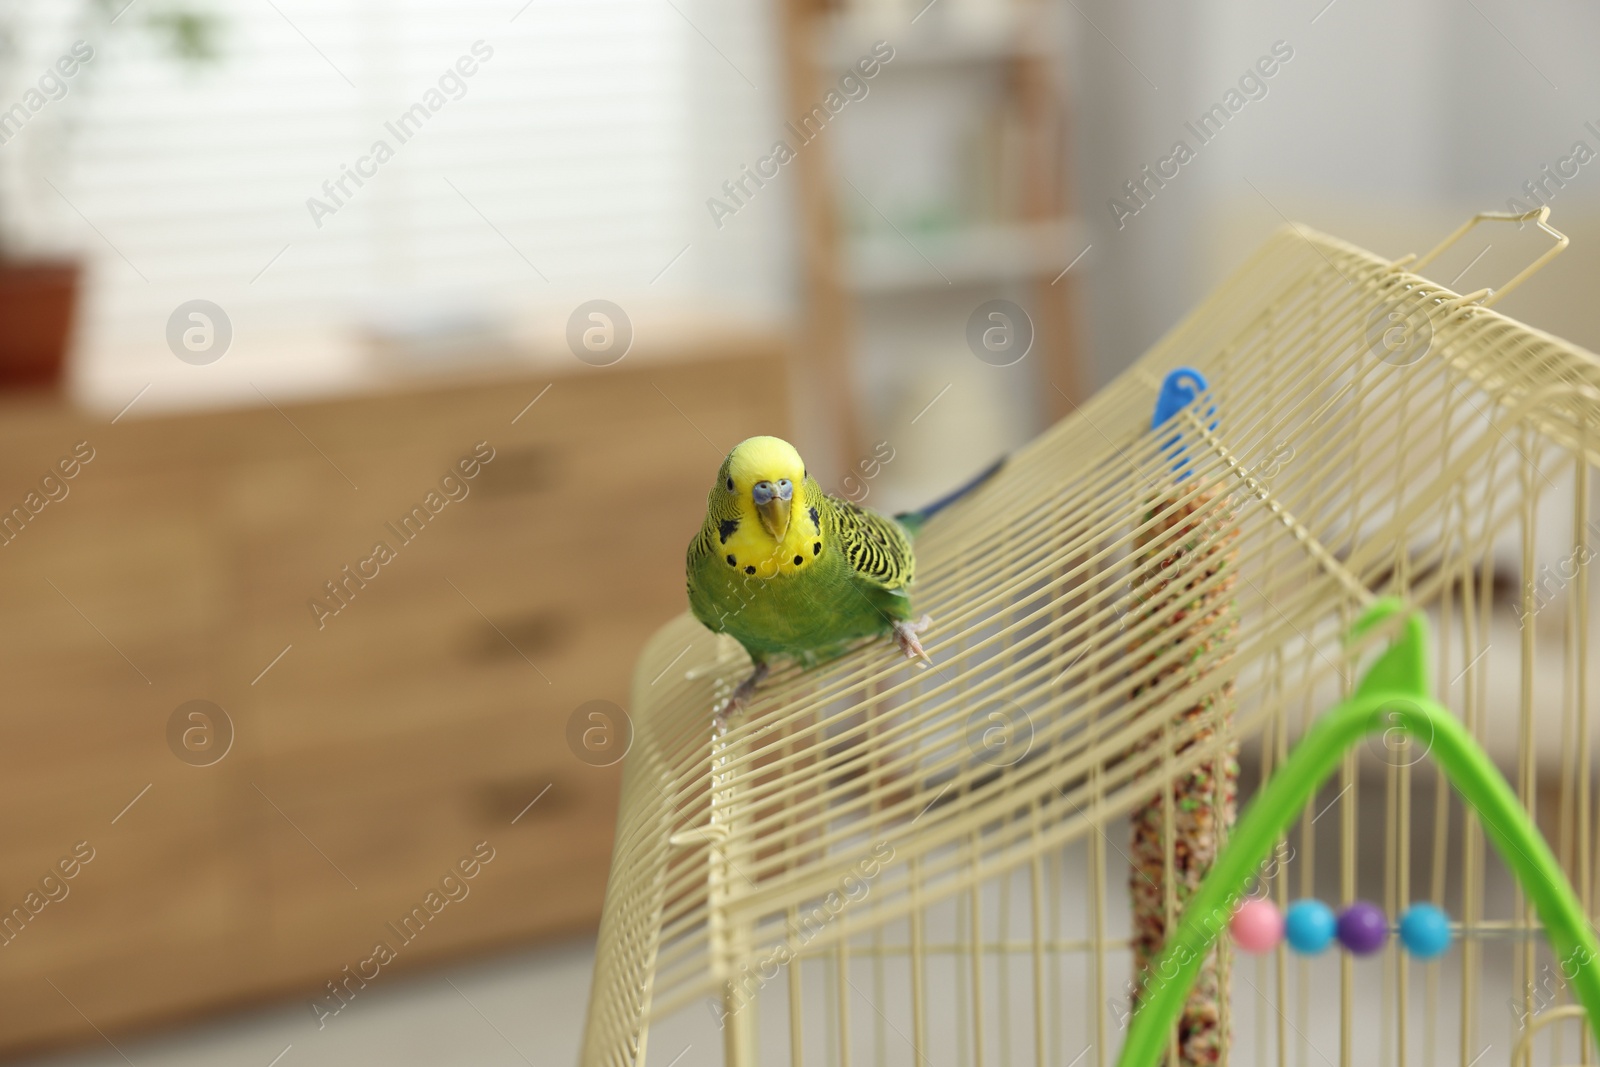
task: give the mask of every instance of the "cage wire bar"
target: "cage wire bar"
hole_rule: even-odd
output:
[[[933,615],[925,670],[875,641],[814,669],[779,668],[719,736],[711,712],[749,670],[744,651],[685,616],[662,628],[640,656],[632,700],[633,727],[582,1052],[584,1064],[1107,1064],[1116,1057],[1139,978],[1131,967],[1129,813],[1161,797],[1170,843],[1176,782],[1239,748],[1244,802],[1321,710],[1349,695],[1372,646],[1347,647],[1341,638],[1374,597],[1396,595],[1426,611],[1436,638],[1437,696],[1511,779],[1594,920],[1591,616],[1600,361],[1489,307],[1565,244],[1541,212],[1469,221],[1534,221],[1556,246],[1499,290],[1459,294],[1416,273],[1444,250],[1392,262],[1306,227],[1285,226],[1129,371],[1009,460],[997,476],[919,535],[917,606]],[[1354,751],[1251,887],[1276,901],[1374,899],[1391,917],[1418,899],[1446,908],[1461,940],[1443,960],[1419,964],[1390,943],[1375,957],[1219,954],[1217,1063],[1386,1065],[1597,1062],[1528,905],[1486,846],[1482,828],[1415,744],[1402,738]],[[1212,387],[1156,432],[1149,416],[1164,374],[1182,364],[1199,369]]]

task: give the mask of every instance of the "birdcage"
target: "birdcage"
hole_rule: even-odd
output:
[[[1390,261],[1305,227],[1284,227],[1129,371],[1008,461],[996,476],[918,535],[917,609],[931,614],[930,668],[909,663],[880,641],[816,667],[777,669],[720,733],[712,717],[750,668],[742,649],[684,616],[658,632],[638,662],[630,712],[633,726],[584,1041],[585,1064],[1107,1065],[1142,1027],[1166,1062],[1301,1065],[1596,1062],[1581,1001],[1600,964],[1574,958],[1595,916],[1591,563],[1600,541],[1592,468],[1600,458],[1600,362],[1490,308],[1565,244],[1541,212],[1478,216],[1427,256]],[[1362,901],[1377,943],[1319,953],[1273,938],[1249,955],[1216,930],[1172,964],[1201,898],[1235,912],[1243,902],[1325,901],[1341,925]],[[1555,244],[1497,291],[1455,293],[1422,272],[1482,220],[1541,231]],[[1449,951],[1425,960],[1393,935],[1396,919],[1416,902],[1448,916]],[[1365,700],[1362,724],[1334,744],[1317,730]]]

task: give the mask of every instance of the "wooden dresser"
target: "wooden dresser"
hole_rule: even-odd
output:
[[[23,396],[0,402],[0,562],[0,912],[0,1051],[82,1042],[273,995],[304,999],[309,1023],[344,1002],[399,971],[450,956],[588,928],[599,917],[621,766],[595,767],[569,747],[569,717],[587,700],[626,704],[631,665],[644,639],[684,606],[682,560],[722,453],[743,437],[787,428],[782,353],[769,341],[689,359],[635,360],[602,370],[391,390],[355,398],[112,422]],[[213,763],[226,728],[174,712],[196,699],[221,707],[232,725],[231,747]],[[458,464],[493,450],[469,480]],[[69,470],[75,445],[94,454]]]

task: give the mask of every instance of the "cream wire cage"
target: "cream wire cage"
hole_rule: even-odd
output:
[[[1543,211],[1503,221],[1536,222],[1556,244],[1498,292],[1455,293],[1416,273],[1442,251],[1392,262],[1305,227],[1284,228],[1128,372],[1011,459],[992,481],[930,523],[918,539],[917,607],[932,614],[931,669],[919,669],[878,641],[818,668],[777,670],[719,737],[711,713],[749,669],[742,649],[684,616],[659,631],[638,662],[631,712],[634,724],[584,1040],[584,1064],[1109,1064],[1118,1056],[1132,992],[1129,812],[1160,811],[1168,844],[1159,882],[1169,930],[1175,909],[1175,819],[1198,803],[1216,805],[1211,834],[1226,835],[1222,773],[1211,798],[1179,795],[1198,767],[1222,768],[1236,747],[1245,770],[1244,803],[1320,711],[1351,692],[1367,652],[1342,641],[1353,619],[1380,595],[1396,595],[1428,612],[1435,637],[1437,696],[1491,753],[1548,839],[1592,920],[1595,913],[1591,557],[1600,537],[1592,490],[1600,440],[1600,362],[1487,306],[1562,247]],[[1371,958],[1217,954],[1217,1063],[1447,1064],[1596,1062],[1527,903],[1486,845],[1482,829],[1414,742],[1377,743],[1354,752],[1258,876],[1257,895],[1376,901],[1392,917],[1411,901],[1430,900],[1449,911],[1461,940],[1441,961],[1421,965],[1390,945]],[[1176,365],[1194,366],[1212,386],[1157,432],[1149,425],[1162,378]]]

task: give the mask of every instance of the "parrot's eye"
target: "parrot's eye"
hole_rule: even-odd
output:
[[[734,482],[730,477],[726,482],[727,490],[732,491],[734,488]]]

